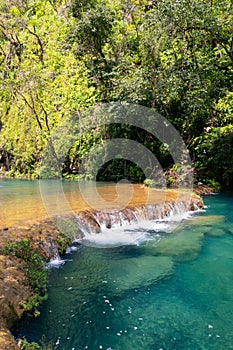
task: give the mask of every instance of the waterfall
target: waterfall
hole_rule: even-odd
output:
[[[61,258],[58,252],[57,252],[55,256],[51,259],[50,260],[46,266],[48,268],[55,267],[57,268],[64,264],[67,261],[62,259]]]
[[[188,207],[186,202],[182,202],[174,203],[167,202],[163,205],[151,205],[132,207],[128,207],[122,210],[113,209],[111,210],[102,210],[84,211],[76,215],[76,222],[79,227],[82,231],[84,235],[89,234],[93,234],[100,233],[104,229],[109,229],[126,226],[133,223],[138,223],[145,220],[155,220],[172,219],[175,221],[181,220],[187,216],[188,211]]]
[[[183,220],[189,216],[190,210],[194,211],[196,208],[200,209],[201,205],[199,204],[194,205],[193,201],[185,200],[177,202],[166,202],[162,204],[139,206],[130,206],[120,210],[115,209],[101,210],[88,210],[77,214],[76,219],[77,224],[83,233],[83,238],[75,240],[83,244],[99,246],[103,247],[130,244],[139,244],[145,240],[158,238],[161,233],[170,232]]]

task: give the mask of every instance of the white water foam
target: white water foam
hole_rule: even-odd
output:
[[[160,232],[167,232],[170,226],[170,223],[160,221],[160,222],[145,220],[140,220],[140,222],[133,223],[123,226],[119,226],[108,229],[106,227],[102,227],[101,232],[97,234],[93,233],[87,234],[81,239],[76,241],[82,244],[99,247],[112,247],[124,245],[140,245],[142,242],[150,240],[155,240],[159,241],[161,237]]]
[[[68,260],[60,259],[62,258],[58,255],[60,254],[56,254],[56,256],[50,260],[48,264],[45,266],[48,268],[58,268],[62,265],[66,263],[65,262]]]
[[[77,251],[82,247],[79,246],[73,245],[67,248],[65,253],[68,254],[70,254]]]
[[[171,205],[171,209],[168,215],[162,219],[158,220],[150,220],[146,219],[139,215],[137,217],[137,221],[131,223],[124,221],[122,226],[122,222],[114,224],[114,226],[110,228],[106,228],[106,224],[101,222],[100,226],[101,230],[99,233],[85,232],[83,239],[79,239],[76,241],[84,245],[93,246],[101,248],[113,247],[127,245],[139,245],[143,242],[150,240],[154,240],[159,241],[163,233],[168,233],[172,231],[180,223],[184,220],[190,219],[196,212],[191,211],[187,211],[185,204],[180,203],[174,206]]]

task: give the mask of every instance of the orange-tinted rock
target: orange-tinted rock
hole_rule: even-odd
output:
[[[30,288],[24,284],[25,278],[23,271],[19,268],[23,263],[19,259],[15,258],[11,258],[6,256],[0,255],[0,308],[1,312],[0,317],[0,348],[3,350],[10,349],[8,350],[17,349],[17,346],[12,335],[8,330],[12,327],[14,323],[20,319],[24,311],[22,306],[20,304],[26,297],[32,294]]]
[[[19,350],[19,348],[11,333],[4,327],[2,329],[0,325],[0,344],[1,350]]]

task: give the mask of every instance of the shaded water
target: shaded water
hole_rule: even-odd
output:
[[[49,278],[49,299],[42,305],[40,318],[35,319],[24,319],[14,331],[17,338],[25,335],[29,341],[39,341],[44,333],[46,341],[52,341],[54,349],[75,350],[89,349],[128,350],[138,349],[149,350],[208,350],[233,349],[233,336],[232,327],[233,305],[233,194],[224,194],[206,198],[204,203],[208,206],[206,211],[186,221],[172,233],[150,232],[150,239],[138,245],[127,245],[107,249],[77,245],[77,250],[63,256],[68,261],[58,269],[53,269]]]

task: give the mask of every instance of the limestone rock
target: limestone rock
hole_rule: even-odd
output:
[[[186,231],[188,232],[177,232],[163,236],[159,242],[146,242],[143,248],[145,253],[145,254],[149,254],[166,256],[171,257],[176,260],[191,260],[195,258],[199,253],[202,247],[202,240],[204,236],[204,233],[198,232]]]
[[[2,329],[0,326],[0,346],[1,350],[19,350],[19,348],[11,333],[5,328],[3,327]]]
[[[173,265],[172,259],[168,257],[164,256],[143,256],[141,257],[124,259],[120,259],[115,261],[111,264],[111,269],[110,274],[111,278],[115,281],[118,288],[118,292],[122,292],[122,291],[135,288],[139,288],[143,286],[148,286],[156,281],[164,278],[168,276],[172,273]],[[119,277],[119,270],[121,273]]]

